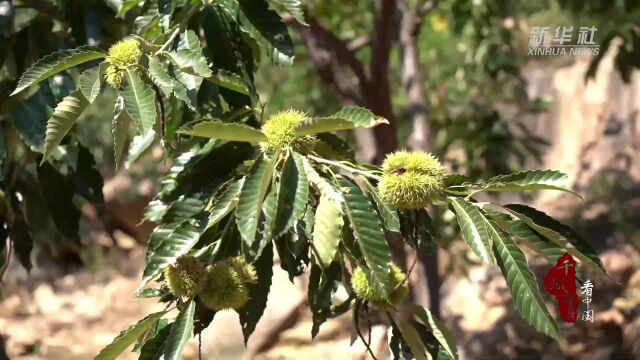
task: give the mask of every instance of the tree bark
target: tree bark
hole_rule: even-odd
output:
[[[419,49],[418,40],[424,17],[437,6],[437,1],[427,1],[415,10],[411,9],[407,0],[399,0],[399,6],[402,16],[400,28],[400,40],[402,60],[402,73],[401,80],[406,93],[409,113],[413,128],[407,144],[413,149],[428,151],[431,146],[431,134],[429,126],[428,103],[425,93],[420,65]],[[426,278],[430,310],[439,318],[440,312],[440,297],[439,293],[441,282],[439,271],[438,249],[436,247],[432,254],[420,254],[419,257],[424,266]]]

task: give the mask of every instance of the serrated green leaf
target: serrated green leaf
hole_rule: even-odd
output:
[[[126,164],[125,164],[127,168],[131,166],[151,145],[155,138],[156,134],[154,130],[150,130],[145,133],[140,135],[136,135],[131,142],[127,159]]]
[[[391,326],[388,330],[387,335],[389,342],[389,347],[391,352],[392,360],[414,360],[415,358],[408,344],[404,340],[399,330],[396,326]]]
[[[169,334],[166,340],[163,355],[163,360],[178,360],[182,359],[182,353],[187,342],[192,337],[193,329],[193,325],[196,303],[195,301],[191,300],[180,312],[172,326]]]
[[[355,162],[355,154],[349,143],[333,133],[320,133],[315,136],[316,140],[313,144],[313,152],[317,154],[317,156],[327,159],[331,159],[333,160]]]
[[[157,241],[158,245],[152,249],[148,249],[150,252],[146,260],[145,268],[143,272],[143,278],[141,288],[160,274],[163,269],[169,265],[175,263],[177,258],[187,253],[199,239],[200,234],[196,227],[191,222],[186,221],[174,229],[164,232],[163,236]]]
[[[303,25],[307,25],[307,24],[304,18],[304,12],[302,7],[302,3],[298,0],[268,0],[270,7],[279,12],[287,12],[298,22]]]
[[[164,65],[157,58],[152,56],[148,56],[148,67],[149,75],[152,81],[159,87],[162,92],[167,98],[170,97],[174,87],[174,80],[170,76],[167,70]]]
[[[504,207],[513,214],[520,219],[537,232],[550,240],[574,256],[578,258],[581,262],[597,269],[606,275],[606,270],[593,247],[588,242],[582,238],[572,229],[538,210],[524,205],[516,204],[511,204]]]
[[[175,97],[183,101],[193,112],[197,112],[198,101],[197,98],[198,92],[204,78],[197,76],[175,69],[174,72],[175,79],[173,82],[173,88]]]
[[[254,264],[258,276],[258,280],[256,284],[249,284],[249,300],[245,306],[238,311],[244,337],[245,345],[248,341],[263,313],[266,306],[270,289],[272,283],[273,269],[273,246],[267,246]]]
[[[418,332],[413,325],[408,321],[403,319],[398,322],[398,327],[402,335],[402,338],[408,346],[413,354],[416,360],[429,360],[427,349],[420,336]]]
[[[234,91],[240,93],[244,94],[249,95],[251,94],[244,81],[242,77],[234,73],[221,69],[219,69],[213,76],[208,79],[220,86]]]
[[[145,341],[140,350],[140,355],[137,360],[158,360],[161,358],[166,341],[172,327],[168,324],[162,327],[151,337]]]
[[[315,170],[306,157],[303,157],[303,165],[307,174],[307,176],[311,185],[324,196],[334,199],[341,202],[342,197],[338,191],[324,178]]]
[[[483,216],[478,208],[468,201],[462,198],[454,197],[448,197],[449,201],[453,207],[465,241],[474,252],[477,255],[481,258],[483,262],[491,264],[495,263],[492,253],[491,246],[491,239],[486,227],[486,223]]]
[[[232,182],[224,191],[220,197],[216,199],[212,207],[209,211],[210,213],[207,225],[207,229],[218,223],[221,220],[235,208],[238,202],[240,193],[245,179],[243,178]]]
[[[188,135],[220,139],[230,141],[241,141],[254,143],[266,141],[266,137],[261,131],[243,124],[237,123],[227,123],[217,120],[201,121],[190,128],[184,128],[177,131],[177,133]]]
[[[249,248],[252,247],[255,240],[262,209],[262,204],[270,184],[276,161],[279,157],[279,153],[274,153],[270,159],[261,158],[256,160],[256,163],[243,185],[239,199],[236,214],[238,227],[244,242]]]
[[[132,120],[128,113],[125,110],[125,105],[124,100],[120,95],[116,100],[114,112],[114,117],[112,123],[112,135],[114,143],[114,155],[116,170],[117,170],[122,162],[122,157],[124,153],[129,130],[129,127]]]
[[[384,224],[388,230],[399,233],[400,231],[400,221],[398,216],[397,209],[386,203],[381,200],[378,193],[376,188],[366,179],[364,179],[365,184],[368,192],[371,196],[375,203],[379,213],[384,222]]]
[[[204,77],[209,77],[213,75],[213,73],[207,64],[206,59],[202,54],[203,53],[185,49],[179,49],[179,50],[169,53],[169,55],[175,64],[183,71],[189,72],[193,75]]]
[[[559,258],[563,256],[566,252],[559,246],[550,240],[538,233],[527,225],[524,221],[518,219],[514,219],[509,215],[501,213],[491,213],[488,215],[506,231],[519,241],[525,244],[533,250],[540,254],[552,264],[555,264]]]
[[[207,63],[206,59],[202,53],[202,47],[199,39],[196,33],[192,30],[187,30],[181,35],[177,50],[168,53],[171,60],[183,71],[202,77],[209,77],[213,74]]]
[[[433,315],[429,309],[415,304],[411,304],[410,307],[414,313],[430,330],[432,334],[451,358],[456,359],[458,358],[456,345],[450,332],[442,322]]]
[[[164,215],[168,209],[168,205],[160,200],[156,199],[149,202],[145,210],[144,219],[150,222],[158,222]]]
[[[319,117],[307,118],[295,127],[297,136],[310,135],[320,133],[359,128],[369,128],[383,123],[388,124],[388,120],[376,116],[370,111],[364,108],[356,107],[345,107],[336,113],[327,117]]]
[[[345,210],[354,234],[355,239],[371,273],[371,283],[378,288],[379,293],[386,298],[388,294],[390,276],[389,278],[391,257],[389,248],[383,231],[382,226],[372,205],[367,198],[356,184],[344,178],[340,178],[339,182],[344,199]]]
[[[152,87],[144,83],[137,73],[134,70],[126,68],[126,88],[120,93],[124,99],[126,110],[131,116],[136,123],[139,133],[146,134],[154,128],[157,116],[155,99],[156,95]]]
[[[44,151],[42,162],[46,160],[58,146],[64,137],[75,123],[88,104],[87,100],[85,99],[80,90],[75,90],[61,101],[56,107],[53,114],[47,123]]]
[[[340,202],[328,196],[322,195],[315,213],[315,223],[313,231],[313,249],[319,264],[324,268],[328,267],[335,257],[339,244],[341,238],[342,228],[344,224],[342,206]]]
[[[263,0],[238,0],[241,10],[239,16],[240,22],[243,28],[254,38],[267,54],[270,59],[276,64],[281,65],[291,65],[294,56],[293,49],[293,44],[286,27],[277,13],[269,8],[267,2]]]
[[[75,49],[59,51],[46,56],[35,63],[24,73],[19,81],[17,86],[10,96],[17,94],[27,88],[60,72],[80,64],[93,60],[105,58],[107,54],[102,50],[98,48],[89,46],[84,46]]]
[[[338,289],[342,275],[342,269],[338,263],[334,262],[329,267],[324,269],[318,265],[312,264],[309,278],[308,293],[308,297],[309,307],[311,311],[313,324],[311,330],[312,340],[318,334],[320,327],[328,318],[332,316],[332,295]]]
[[[564,191],[580,197],[582,196],[570,188],[568,184],[568,176],[558,171],[548,170],[532,170],[506,175],[497,176],[490,179],[484,184],[480,185],[480,189],[475,190],[475,192],[486,191],[517,192],[533,190],[541,190],[546,189]]]
[[[88,101],[90,103],[94,103],[93,102],[98,95],[100,91],[101,87],[102,73],[105,67],[104,63],[99,64],[101,65],[89,69],[82,72],[79,78],[79,86],[84,96]]]
[[[182,197],[177,200],[173,201],[168,208],[162,218],[161,222],[161,226],[165,228],[175,228],[185,221],[193,218],[203,210],[205,204],[204,201],[196,197]]]
[[[292,227],[295,221],[299,220],[304,214],[309,197],[309,184],[302,160],[302,156],[292,151],[285,161],[281,172],[276,214],[274,226],[274,236],[278,237],[282,235]]]
[[[167,312],[163,311],[161,312],[153,313],[131,326],[124,330],[108,345],[95,357],[95,360],[111,360],[115,359],[131,345],[152,326],[157,321]]]
[[[157,335],[158,332],[167,327],[169,320],[165,318],[162,318],[154,323],[151,327],[146,333],[139,337],[134,346],[132,352],[138,353],[146,342],[150,339]]]
[[[457,174],[453,173],[455,174],[449,174],[445,176],[444,181],[444,187],[446,188],[454,186],[458,186],[468,182],[471,180],[468,176],[461,174]]]
[[[512,295],[515,306],[525,320],[530,323],[533,327],[557,340],[559,336],[557,325],[549,313],[541,296],[534,276],[529,269],[525,256],[508,234],[493,221],[488,219],[483,215],[489,233],[493,241],[493,250],[498,264],[506,280]]]

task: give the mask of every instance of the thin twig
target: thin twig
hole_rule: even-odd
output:
[[[182,30],[183,30],[193,15],[194,15],[202,9],[203,5],[202,3],[198,3],[192,7],[184,18],[180,22],[168,39],[155,54],[156,56],[160,54],[166,50],[173,42],[180,32]]]
[[[328,165],[337,167],[341,169],[352,173],[359,174],[379,181],[380,177],[369,172],[354,168],[347,166],[340,162],[336,162],[311,155],[307,155],[307,157],[319,163],[322,163]]]
[[[377,359],[375,355],[370,347],[370,339],[368,343],[364,337],[360,330],[359,325],[359,310],[360,304],[357,300],[356,302],[354,311],[355,321],[355,326],[358,336],[365,346],[367,351],[371,356],[374,360],[378,360]],[[362,306],[367,306],[365,302]]]
[[[175,39],[175,38],[179,33],[181,29],[181,28],[179,25],[170,36],[166,42],[162,45],[160,49],[156,51],[155,55],[157,56],[158,55],[165,51],[173,42]]]

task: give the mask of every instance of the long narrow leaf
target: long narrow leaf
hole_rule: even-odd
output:
[[[340,202],[330,197],[323,195],[320,198],[315,215],[315,222],[313,230],[313,240],[312,240],[314,252],[319,263],[323,268],[327,268],[333,260],[337,251],[340,241],[342,229],[344,224],[342,206]]]
[[[192,337],[193,329],[193,324],[196,304],[195,300],[191,300],[180,312],[174,323],[166,340],[163,355],[163,360],[178,360],[182,359],[182,353],[187,342]]]
[[[262,204],[270,184],[275,165],[280,154],[276,153],[269,159],[257,159],[251,173],[244,182],[240,196],[236,212],[237,222],[238,228],[245,243],[248,247],[252,247],[255,240],[262,209]]]
[[[78,119],[88,104],[81,91],[77,89],[67,96],[57,105],[51,118],[48,120],[45,140],[44,155],[42,161],[44,162],[53,152]]]
[[[79,81],[79,86],[84,96],[88,101],[90,103],[92,103],[98,95],[101,88],[102,81],[102,74],[106,65],[103,63],[98,66],[89,69],[84,71],[80,76]]]
[[[371,196],[375,203],[379,213],[384,222],[385,225],[388,230],[399,233],[400,231],[400,221],[398,215],[397,210],[390,205],[381,200],[376,188],[366,179],[364,181],[368,192]]]
[[[292,227],[295,221],[299,220],[304,213],[309,199],[309,185],[307,177],[302,161],[301,155],[292,152],[285,161],[281,173],[276,215],[274,226],[274,234],[277,238],[282,235]]]
[[[240,193],[244,182],[244,178],[236,181],[233,181],[215,201],[212,207],[209,211],[209,219],[207,225],[207,229],[215,225],[234,209],[238,202]]]
[[[606,274],[606,270],[593,247],[588,242],[582,238],[571,228],[561,223],[542,212],[528,206],[517,204],[511,204],[504,207],[537,232],[552,241],[575,257],[581,260],[581,262],[593,267]]]
[[[220,139],[230,141],[239,141],[255,143],[266,141],[266,136],[261,131],[243,124],[235,123],[227,123],[217,120],[198,122],[190,128],[184,128],[177,131],[178,133],[188,135]]]
[[[555,339],[559,339],[559,335],[557,326],[547,309],[540,293],[534,276],[529,269],[525,255],[507,233],[492,220],[484,218],[490,235],[493,241],[493,247],[497,262],[506,280],[512,295],[515,306],[525,320],[538,330],[550,336]]]
[[[135,121],[138,127],[140,133],[145,134],[155,126],[157,116],[155,99],[156,95],[152,87],[144,83],[138,74],[133,70],[126,68],[126,75],[127,85],[121,94],[124,99],[127,111]]]
[[[386,241],[382,226],[372,205],[367,198],[356,184],[341,177],[339,181],[344,198],[344,202],[347,216],[352,227],[355,239],[365,259],[366,264],[371,271],[371,283],[378,288],[379,293],[386,297],[388,293],[390,277],[390,264],[391,260],[389,247]]]
[[[456,359],[458,358],[456,345],[450,332],[443,323],[432,314],[430,310],[421,306],[413,304],[410,307],[416,316],[430,329],[432,334],[451,358]]]
[[[491,249],[491,239],[486,227],[486,223],[478,208],[465,199],[456,197],[448,197],[449,201],[454,208],[464,239],[472,250],[486,263],[493,264],[494,260]]]
[[[296,127],[296,134],[299,136],[343,130],[348,130],[358,128],[369,128],[383,123],[388,124],[388,120],[376,116],[370,111],[364,108],[354,107],[345,107],[333,115],[326,117],[321,117],[307,118]]]
[[[112,135],[114,143],[114,155],[116,170],[120,166],[125,148],[130,124],[132,120],[129,114],[125,110],[125,105],[124,100],[120,95],[116,100],[114,112],[114,117],[112,123]]]
[[[558,171],[548,170],[532,170],[506,175],[497,176],[488,180],[478,191],[490,191],[517,192],[535,190],[557,190],[567,192],[580,197],[582,196],[569,187],[567,175]]]
[[[159,275],[162,270],[169,265],[174,263],[177,258],[187,253],[198,240],[200,235],[195,226],[187,221],[172,231],[167,232],[163,238],[159,241],[159,245],[148,255],[143,275],[143,280],[140,288]]]
[[[31,66],[22,76],[18,83],[16,89],[9,95],[12,96],[31,86],[60,72],[80,64],[93,60],[100,59],[106,57],[106,53],[102,50],[98,48],[89,46],[84,46],[75,49],[65,50],[53,53],[44,57]]]
[[[149,315],[135,324],[122,331],[119,335],[96,356],[94,360],[111,360],[115,359],[131,345],[152,326],[157,321],[167,312],[163,311],[155,313]]]

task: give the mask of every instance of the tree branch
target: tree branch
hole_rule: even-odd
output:
[[[326,50],[331,52],[335,57],[338,63],[348,66],[353,72],[361,83],[366,84],[367,82],[367,77],[365,73],[363,64],[356,58],[353,52],[348,48],[347,44],[318,22],[316,18],[310,14],[306,9],[305,11],[305,19],[309,25],[308,30],[309,34],[313,36]]]
[[[402,83],[407,95],[407,99],[409,111],[413,126],[413,130],[409,139],[409,146],[416,149],[427,150],[430,146],[430,134],[427,101],[423,84],[422,75],[420,69],[418,39],[424,16],[434,9],[437,4],[436,0],[428,1],[421,5],[414,12],[409,6],[407,0],[400,0],[399,6],[402,16],[400,31],[400,42],[402,49]]]

